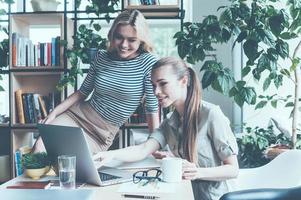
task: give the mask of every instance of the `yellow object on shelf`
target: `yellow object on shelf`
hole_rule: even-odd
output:
[[[40,177],[44,175],[49,171],[49,167],[47,170],[46,167],[42,168],[34,169],[25,169],[25,172],[27,176],[32,178],[32,179],[36,180],[42,178]]]

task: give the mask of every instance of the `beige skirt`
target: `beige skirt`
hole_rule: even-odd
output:
[[[57,117],[51,124],[68,126],[72,126],[81,127],[84,131],[87,142],[91,153],[94,154],[100,151],[105,151],[110,147],[113,142],[115,136],[119,129],[119,127],[110,123],[105,120],[92,108],[88,102],[81,102],[72,106],[65,112]]]

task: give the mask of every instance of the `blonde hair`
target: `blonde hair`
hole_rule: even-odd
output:
[[[184,155],[181,155],[179,150],[180,156],[186,159],[191,162],[197,163],[198,160],[197,157],[196,140],[198,131],[199,113],[201,101],[201,89],[200,82],[194,70],[187,65],[183,60],[173,57],[166,57],[159,60],[153,67],[152,72],[159,68],[167,65],[172,67],[173,73],[177,75],[178,79],[179,80],[186,76],[188,77],[187,92],[185,103],[183,121],[183,136],[183,140],[179,142],[179,147],[183,146],[183,151]]]
[[[108,51],[112,51],[113,49],[114,48],[110,45],[114,37],[114,34],[116,30],[119,25],[130,25],[135,29],[137,34],[137,38],[141,41],[141,46],[140,44],[139,50],[145,52],[152,52],[153,50],[152,44],[150,40],[149,33],[149,29],[146,20],[142,14],[142,13],[137,10],[125,10],[118,15],[114,21],[113,24],[110,29],[108,35],[109,43],[108,47]]]

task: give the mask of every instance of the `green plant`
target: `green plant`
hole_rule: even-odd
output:
[[[8,62],[9,46],[9,40],[5,38],[6,39],[3,39],[0,43],[0,59],[1,57],[0,64],[0,71],[3,67],[4,68],[8,66]],[[8,32],[6,28],[2,27],[0,27],[3,32],[5,32],[8,36]],[[4,91],[4,89],[0,84],[0,92],[3,91]],[[2,77],[0,74],[0,81],[4,79]]]
[[[57,86],[58,89],[61,90],[69,84],[74,86],[78,74],[82,76],[83,74],[82,70],[78,67],[80,59],[83,63],[90,63],[91,54],[94,54],[97,49],[106,49],[107,39],[102,37],[99,32],[102,27],[98,24],[93,22],[93,20],[90,20],[90,28],[83,24],[79,26],[78,30],[73,38],[74,40],[74,44],[72,48],[66,50],[66,54],[68,59],[71,64],[71,68],[67,74],[62,77]],[[110,13],[116,12],[115,7],[119,5],[119,0],[101,0],[103,1],[95,0],[87,0],[92,4],[86,6],[86,12],[87,14],[91,13],[95,13],[99,18],[101,14],[105,14],[105,19],[109,24],[110,18]],[[81,0],[76,0],[76,6],[78,9],[81,3]],[[67,42],[62,40],[62,44],[67,48]]]
[[[270,161],[269,159],[265,157],[265,150],[273,144],[283,144],[290,145],[290,139],[286,137],[282,134],[276,136],[273,131],[273,126],[269,126],[267,129],[256,127],[255,128],[247,127],[245,129],[246,133],[239,137],[237,139],[239,150],[238,158],[240,167],[243,168],[249,168],[262,166]]]
[[[50,162],[46,153],[44,152],[40,152],[36,153],[30,153],[23,155],[22,160],[23,167],[27,169],[37,169],[45,167],[50,165]]]
[[[284,6],[282,1],[276,0],[230,0],[230,5],[218,7],[218,11],[222,11],[219,17],[212,15],[205,17],[203,21],[199,23],[184,23],[184,30],[176,33],[175,35],[179,56],[184,59],[193,64],[197,62],[206,60],[200,70],[204,72],[202,80],[202,87],[206,88],[210,86],[214,89],[234,99],[237,104],[242,107],[246,103],[252,105],[256,105],[255,109],[263,108],[268,102],[277,109],[277,102],[286,99],[285,107],[292,108],[292,147],[295,148],[296,144],[298,120],[298,114],[300,98],[300,78],[301,76],[299,50],[301,45],[301,41],[296,42],[301,35],[301,0],[288,0]],[[294,94],[285,97],[281,97],[274,95],[268,97],[264,95],[257,94],[255,88],[250,86],[248,82],[244,80],[235,80],[231,70],[218,61],[214,55],[215,52],[214,45],[220,43],[228,43],[234,40],[233,47],[238,43],[242,44],[243,53],[247,57],[247,61],[243,67],[241,73],[243,77],[251,76],[257,81],[264,80],[262,87],[265,92],[273,83],[277,89],[282,86],[284,77],[290,79],[295,86]],[[285,66],[282,61],[286,61],[290,64]],[[258,96],[262,101],[257,101]]]
[[[71,68],[68,74],[61,79],[57,87],[57,88],[61,90],[68,84],[74,86],[76,78],[78,74],[83,75],[82,71],[78,65],[80,60],[83,63],[90,63],[91,57],[91,52],[100,49],[106,49],[107,39],[103,38],[100,34],[101,26],[95,23],[90,25],[90,28],[87,28],[85,24],[80,25],[77,32],[75,36],[73,36],[74,42],[72,49],[67,49],[66,53],[69,61],[71,65]],[[63,45],[67,46],[66,41],[60,41]]]
[[[105,18],[108,23],[109,23],[110,19],[110,13],[112,13],[116,12],[115,7],[118,6],[120,0],[87,0],[92,3],[90,4],[92,5],[87,5],[86,8],[86,12],[89,13],[94,13],[98,16],[99,16],[104,13],[105,13]]]
[[[9,66],[8,65],[8,57],[9,47],[9,43],[8,39],[3,39],[0,43],[0,59],[1,57],[0,64],[0,71],[1,69],[1,68]],[[12,0],[0,0],[0,2],[8,4],[12,4],[15,2]],[[7,13],[5,9],[1,8],[0,11],[0,16],[3,15],[7,15]],[[0,31],[2,31],[8,35],[8,32],[6,28],[0,25]],[[3,91],[4,91],[4,89],[0,84],[0,92]],[[0,74],[0,81],[4,79],[2,77]]]

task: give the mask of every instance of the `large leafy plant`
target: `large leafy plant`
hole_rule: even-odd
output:
[[[269,126],[267,129],[256,127],[255,128],[247,127],[245,129],[245,134],[237,138],[238,148],[239,146],[239,152],[238,156],[239,164],[241,168],[250,168],[262,166],[270,161],[270,159],[266,157],[265,152],[270,145],[275,144],[290,144],[289,138],[288,138],[283,134],[275,135],[273,130],[273,126]]]
[[[8,66],[8,59],[9,47],[9,43],[8,39],[3,39],[0,43],[0,59],[1,57],[0,64],[0,69]],[[4,89],[0,84],[0,92],[3,91],[4,91]],[[2,80],[3,79],[1,75],[0,76],[0,80]]]
[[[9,43],[8,39],[3,39],[0,43],[0,59],[1,57],[0,64],[0,69],[8,66],[8,61],[9,47]],[[0,3],[6,3],[7,5],[12,4],[15,2],[12,0],[0,0]],[[6,10],[4,8],[0,8],[0,16],[3,15],[7,15]],[[0,25],[0,31],[2,31],[8,35],[8,32],[6,28]],[[4,91],[4,89],[0,84],[0,92],[3,91]],[[3,80],[3,79],[0,73],[0,81]]]
[[[301,45],[301,41],[296,42],[301,35],[301,0],[288,0],[286,5],[278,6],[284,1],[276,0],[230,0],[230,5],[218,7],[221,16],[210,15],[204,18],[203,22],[195,23],[184,23],[184,30],[176,33],[175,35],[179,56],[184,59],[193,64],[199,61],[205,61],[200,71],[204,72],[202,80],[203,88],[211,87],[220,92],[233,98],[238,105],[242,106],[246,103],[252,105],[256,105],[255,109],[261,108],[270,103],[273,107],[277,107],[277,102],[282,101],[286,102],[285,106],[293,108],[291,113],[292,119],[292,147],[295,147],[296,139],[299,103],[300,101],[300,58],[298,53]],[[257,93],[254,87],[250,86],[246,81],[235,79],[230,69],[226,67],[214,57],[215,51],[214,45],[218,43],[228,43],[234,40],[233,47],[241,42],[244,55],[246,56],[247,60],[241,71],[243,77],[252,76],[256,81],[264,80],[262,85],[264,92],[273,84],[278,88],[282,86],[284,77],[290,79],[294,85],[295,89],[293,94],[283,97],[276,95],[267,96]],[[286,66],[281,62],[286,60],[289,64]],[[259,103],[257,97],[260,99]]]
[[[57,86],[58,89],[61,90],[69,84],[74,86],[78,74],[83,75],[83,73],[79,66],[80,61],[83,63],[90,63],[92,57],[94,57],[90,55],[94,53],[98,49],[106,49],[107,39],[102,37],[100,33],[101,27],[99,24],[95,23],[93,19],[90,22],[88,27],[84,24],[80,25],[76,33],[73,37],[74,42],[72,48],[67,49],[67,41],[61,41],[61,44],[66,47],[66,54],[69,61],[71,65],[71,68],[65,76],[64,75]],[[108,23],[110,20],[110,13],[116,12],[116,8],[120,1],[118,0],[87,0],[91,3],[86,6],[85,10],[87,14],[93,13],[100,17],[100,15],[105,14],[105,19]],[[79,8],[82,0],[76,0],[76,7]]]
[[[83,63],[90,63],[91,58],[91,54],[95,51],[99,49],[106,49],[107,39],[103,38],[99,33],[101,26],[98,24],[91,24],[91,27],[87,27],[85,24],[80,25],[76,34],[73,38],[74,40],[74,44],[72,48],[66,50],[67,57],[71,65],[71,68],[68,74],[61,79],[58,85],[58,89],[62,89],[68,84],[74,85],[76,80],[77,74],[83,75],[82,71],[78,65],[80,61]],[[68,45],[64,40],[60,42],[66,46]]]

